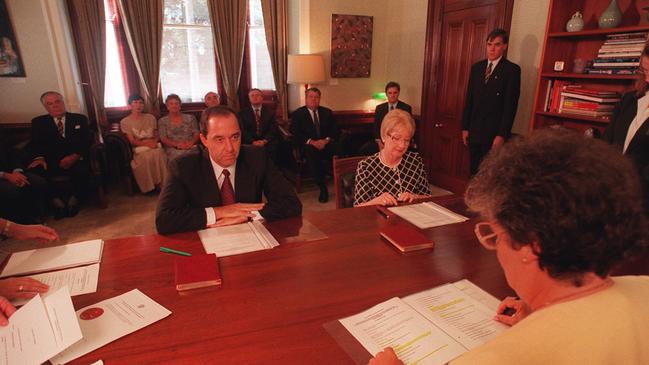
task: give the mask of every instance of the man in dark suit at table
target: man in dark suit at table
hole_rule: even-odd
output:
[[[316,183],[320,189],[319,201],[323,203],[328,202],[328,192],[325,177],[326,170],[331,170],[331,161],[334,155],[339,155],[339,132],[331,109],[320,106],[321,91],[313,86],[305,91],[306,105],[295,110],[291,115],[291,125],[290,129],[293,136],[293,142],[301,147],[309,169]]]
[[[243,144],[250,144],[264,148],[274,163],[278,144],[277,135],[277,126],[275,118],[275,111],[267,106],[263,105],[263,96],[261,90],[254,88],[248,93],[250,106],[243,107],[239,114],[241,126]]]
[[[469,148],[470,156],[470,167],[471,175],[476,174],[483,158],[491,149],[500,147],[510,135],[513,122],[516,114],[520,92],[520,85],[521,71],[520,67],[503,57],[508,45],[508,33],[502,29],[495,29],[488,34],[487,41],[487,58],[474,64],[471,69],[462,121],[462,138],[464,145]]]
[[[67,112],[62,94],[53,91],[43,93],[40,100],[48,113],[32,119],[31,138],[28,148],[34,158],[27,168],[47,179],[50,186],[55,218],[77,215],[79,208],[79,198],[85,195],[90,175],[89,154],[92,137],[87,116]]]
[[[236,115],[230,108],[223,106],[207,108],[205,117],[200,122],[200,140],[205,147],[175,160],[170,163],[168,175],[159,199],[156,215],[156,226],[159,233],[166,234],[243,223],[256,216],[256,212],[269,221],[300,215],[302,206],[292,186],[283,176],[270,160],[263,149],[256,146],[241,146],[241,129]],[[262,204],[262,194],[266,197],[267,202]]]

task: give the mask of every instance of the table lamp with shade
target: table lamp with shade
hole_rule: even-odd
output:
[[[305,84],[305,90],[308,89],[309,85],[325,81],[324,62],[322,55],[312,54],[298,54],[296,55],[288,55],[287,70],[287,83],[292,84]]]

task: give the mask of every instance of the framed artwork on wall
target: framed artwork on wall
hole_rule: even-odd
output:
[[[5,0],[0,0],[0,77],[26,77],[25,72],[21,56],[16,39],[14,31]]]
[[[373,35],[373,16],[368,16],[332,14],[332,20],[331,65],[331,78],[357,78],[362,77],[369,78],[371,73],[372,33]]]

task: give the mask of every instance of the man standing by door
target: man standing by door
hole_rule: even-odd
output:
[[[470,156],[470,167],[471,175],[476,174],[483,158],[491,149],[500,147],[510,135],[512,126],[517,109],[520,92],[520,67],[503,57],[508,45],[508,35],[506,31],[498,28],[490,32],[487,38],[487,58],[474,64],[471,69],[462,121],[462,138],[464,145],[469,148]]]

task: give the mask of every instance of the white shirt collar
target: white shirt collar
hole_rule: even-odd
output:
[[[492,61],[488,60],[487,61],[487,66],[485,67],[488,67],[488,64],[491,63],[492,63],[492,72],[493,72],[498,64],[502,58],[502,56],[497,59]]]
[[[223,183],[225,177],[222,173],[225,168],[216,163],[210,156],[210,161],[220,190]],[[236,163],[231,166],[227,167],[230,173],[230,181],[234,191],[235,189],[235,183]]]

